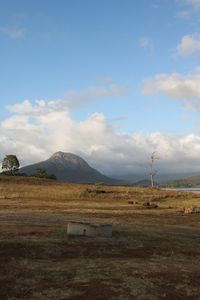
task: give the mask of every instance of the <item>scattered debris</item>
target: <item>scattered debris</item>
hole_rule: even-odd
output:
[[[159,207],[158,206],[158,205],[154,203],[151,203],[148,201],[144,203],[143,206],[150,209],[155,208]]]
[[[191,207],[184,207],[184,209],[183,214],[191,214],[200,213],[200,208],[193,206],[189,206]]]
[[[135,204],[139,204],[138,203],[137,201],[128,201],[128,204],[133,204],[131,205]]]
[[[169,195],[167,195],[163,194],[165,195],[159,194],[157,195],[146,195],[144,196],[144,200],[152,202],[153,201],[158,201],[165,200],[171,196]]]

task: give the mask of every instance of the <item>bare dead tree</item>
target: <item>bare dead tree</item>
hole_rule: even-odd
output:
[[[156,152],[154,152],[156,151],[152,152],[150,159],[151,159],[150,162],[150,173],[149,173],[151,182],[151,186],[153,189],[154,185],[154,178],[157,173],[157,170],[154,169],[154,164],[156,159],[157,160],[160,158],[156,156]]]

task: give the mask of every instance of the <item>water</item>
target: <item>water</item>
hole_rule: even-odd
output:
[[[167,190],[180,191],[187,192],[200,193],[200,188],[165,188],[165,190]]]

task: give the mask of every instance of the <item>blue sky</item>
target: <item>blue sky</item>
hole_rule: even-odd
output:
[[[131,136],[141,134],[145,142],[150,139],[150,144],[154,145],[151,136],[158,133],[165,138],[171,136],[170,148],[176,138],[180,140],[192,135],[195,136],[194,140],[199,142],[199,115],[200,93],[198,89],[199,76],[200,40],[199,24],[200,0],[83,0],[22,0],[0,0],[0,105],[1,131],[7,142],[7,146],[1,151],[2,155],[9,151],[20,153],[18,143],[30,144],[30,139],[25,140],[26,133],[22,133],[22,128],[16,133],[16,123],[26,117],[26,122],[24,127],[38,124],[38,128],[32,129],[38,131],[43,125],[44,117],[48,115],[50,107],[45,112],[43,104],[38,107],[37,99],[48,107],[50,102],[54,102],[54,112],[58,111],[55,103],[64,103],[61,111],[65,111],[70,117],[70,122],[74,122],[74,127],[87,123],[93,116],[102,115],[106,126],[111,127],[115,135]],[[32,161],[42,158],[54,149],[43,151],[40,144],[32,137]],[[76,139],[77,130],[72,133],[73,138],[65,144],[58,142],[59,150],[74,151],[75,146],[71,140]],[[94,165],[96,161],[90,152],[78,150],[81,154],[89,159]],[[31,109],[24,111],[25,100],[31,105]],[[36,108],[39,115],[34,119],[31,115]],[[98,166],[108,164],[105,160],[100,162]],[[161,144],[156,144],[155,148],[162,149]],[[97,143],[91,142],[90,148],[94,147]],[[48,132],[56,129],[48,126]],[[24,158],[24,163],[29,162],[28,158]],[[125,150],[120,153],[126,157]],[[77,136],[81,140],[81,131]],[[12,144],[8,143],[8,139],[12,139]],[[95,155],[101,155],[96,149]],[[149,151],[155,150],[153,145]],[[102,141],[98,146],[102,148]],[[103,145],[107,149],[112,147]],[[44,129],[40,134],[45,134]],[[31,130],[28,136],[32,136]],[[69,134],[63,131],[63,135]]]

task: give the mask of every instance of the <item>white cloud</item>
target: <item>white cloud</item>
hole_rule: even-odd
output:
[[[143,84],[142,89],[144,95],[152,95],[156,93],[162,92],[163,93],[170,98],[182,100],[185,106],[190,109],[195,110],[200,110],[200,74],[198,73],[190,74],[186,76],[176,73],[172,74],[159,74],[152,78],[145,80]]]
[[[197,35],[186,35],[182,38],[180,43],[178,45],[176,49],[176,54],[182,56],[186,56],[194,54],[200,54],[200,36],[196,34]]]
[[[113,83],[106,86],[100,86],[102,87],[96,86],[90,86],[86,91],[78,92],[74,91],[70,91],[65,95],[63,100],[59,101],[61,106],[65,105],[69,108],[74,108],[82,106],[96,99],[98,99],[106,97],[122,97],[127,95],[127,91],[122,87],[114,83]]]
[[[187,19],[185,20],[190,19],[190,12],[186,10],[181,10],[183,11],[179,11],[177,14],[177,17],[183,19]]]
[[[20,103],[15,104],[7,106],[8,110],[13,113],[26,114],[33,113],[31,114],[36,114],[41,111],[45,111],[52,112],[59,111],[65,109],[73,109],[79,107],[85,106],[90,102],[96,100],[108,97],[108,98],[117,97],[123,97],[127,95],[127,91],[122,87],[114,83],[112,83],[105,86],[91,86],[84,91],[79,92],[71,90],[72,91],[68,91],[62,99],[51,100],[47,101],[43,100],[36,100],[34,105],[27,99]]]
[[[13,27],[0,27],[0,32],[6,35],[12,39],[19,39],[24,38],[26,34],[26,30],[25,28]]]
[[[183,19],[190,19],[195,16],[195,15],[199,13],[200,9],[200,0],[177,0],[182,6],[183,4],[184,9],[179,11],[177,14],[177,16]]]
[[[107,84],[113,83],[113,81],[112,77],[97,77],[96,80],[101,83],[109,83]]]
[[[139,38],[139,43],[140,47],[141,47],[148,50],[152,53],[153,53],[154,49],[153,43],[151,39],[148,37],[144,36]]]
[[[121,174],[138,172],[145,176],[148,172],[148,168],[149,158],[152,151],[157,151],[161,160],[157,162],[160,172],[168,172],[195,171],[200,169],[200,162],[199,158],[200,146],[200,135],[190,134],[185,136],[165,135],[158,132],[147,135],[137,133],[127,134],[123,134],[119,132],[111,125],[103,114],[95,113],[90,116],[82,122],[77,122],[72,119],[69,109],[61,107],[58,99],[58,107],[56,107],[56,99],[54,102],[55,109],[52,108],[52,101],[38,102],[30,106],[30,102],[27,100],[10,108],[13,114],[0,123],[0,144],[1,142],[0,154],[1,158],[6,154],[11,153],[16,154],[23,165],[46,159],[52,154],[59,150],[78,154],[87,160],[91,165],[108,174]]]
[[[200,0],[180,0],[180,2],[183,2],[181,3],[189,6],[193,8],[194,9],[199,10],[200,8]]]

